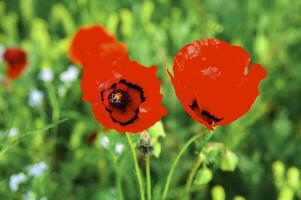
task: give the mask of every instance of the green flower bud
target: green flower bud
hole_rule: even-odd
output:
[[[196,177],[194,181],[194,184],[197,185],[204,185],[208,183],[212,178],[213,177],[212,172],[210,169],[205,166],[205,167],[202,168],[197,172]]]
[[[246,200],[246,198],[242,196],[237,195],[237,196],[234,197],[233,200]]]
[[[287,172],[287,180],[288,184],[292,189],[297,190],[299,188],[300,184],[300,170],[299,172],[298,168],[294,167],[290,167]]]
[[[280,190],[279,197],[278,195],[278,200],[293,200],[294,196],[294,192],[288,187],[282,187]]]
[[[231,151],[226,151],[223,156],[222,156],[220,165],[220,169],[224,171],[234,171],[237,165],[238,161],[238,159],[236,155]]]
[[[226,195],[223,187],[219,185],[217,185],[213,187],[211,191],[212,200],[225,200],[225,197]]]
[[[272,166],[273,174],[275,181],[276,185],[278,185],[283,181],[284,177],[285,168],[284,164],[280,161],[275,161]]]

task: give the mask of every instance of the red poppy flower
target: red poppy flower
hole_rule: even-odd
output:
[[[233,46],[223,41],[214,39],[193,41],[181,49],[174,58],[174,66],[173,64],[174,77],[169,73],[177,95],[187,113],[196,120],[212,130],[218,125],[225,125],[231,123],[249,110],[259,93],[258,88],[259,82],[267,76],[266,71],[258,64],[253,64],[250,68],[250,58],[247,52],[238,46]]]
[[[162,116],[167,114],[165,107],[161,104],[162,96],[160,93],[160,82],[156,77],[157,67],[153,66],[149,68],[144,67],[136,62],[130,60],[127,56],[123,56],[115,62],[110,64],[108,61],[105,67],[112,70],[108,73],[103,71],[99,66],[103,64],[103,60],[99,58],[89,59],[85,65],[82,83],[83,100],[92,103],[93,112],[95,117],[105,128],[114,129],[122,133],[128,132],[135,133],[140,132],[148,128],[156,122],[160,120]]]
[[[137,63],[129,60],[127,56],[121,56],[127,53],[127,47],[116,40],[114,36],[109,35],[101,26],[96,25],[85,28],[81,28],[75,35],[71,43],[69,50],[69,56],[72,61],[83,65],[83,78],[81,84],[83,95],[83,100],[92,104],[95,118],[108,129],[115,129],[120,132],[130,132],[135,133],[140,132],[148,128],[160,119],[167,111],[161,103],[162,97],[160,93],[160,81],[156,79],[156,67],[145,68]]]
[[[4,54],[4,60],[7,64],[8,67],[7,72],[7,76],[11,79],[15,79],[19,77],[26,66],[27,64],[27,57],[25,51],[21,50],[23,49],[15,48],[9,48],[8,50],[7,48]]]
[[[106,32],[104,28],[98,25],[93,25],[86,27],[80,28],[76,33],[73,38],[68,53],[71,60],[76,63],[84,65],[85,61],[94,56],[95,57],[100,58],[107,61],[110,60],[115,60],[119,56],[125,54],[127,51],[127,47],[123,44],[117,41],[115,37]]]

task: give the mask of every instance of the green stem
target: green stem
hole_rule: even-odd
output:
[[[46,85],[48,92],[50,102],[52,109],[52,121],[57,121],[60,117],[60,107],[57,96],[56,95],[55,89],[50,83],[46,83]],[[57,135],[58,127],[59,126],[57,126],[52,129],[52,135],[56,136]]]
[[[194,178],[196,173],[198,169],[202,163],[203,159],[203,157],[199,156],[198,157],[192,169],[189,174],[186,185],[185,190],[185,194],[186,192],[185,197],[188,199],[190,199],[190,192],[193,179]]]
[[[168,197],[167,196],[169,189],[172,178],[173,175],[177,165],[180,159],[185,152],[188,147],[195,141],[199,138],[203,136],[207,131],[207,129],[205,129],[205,130],[201,132],[196,135],[195,135],[188,140],[181,149],[173,163],[169,171],[168,175],[163,192],[163,194],[162,199],[164,200]]]
[[[147,200],[151,200],[152,191],[151,190],[151,181],[150,166],[150,157],[151,157],[150,155],[146,155],[146,171],[147,187]]]
[[[124,199],[123,195],[122,186],[121,178],[119,172],[117,172],[116,176],[117,188],[118,192],[119,200],[123,200]]]
[[[124,200],[122,185],[122,177],[120,172],[120,168],[118,163],[119,161],[119,157],[115,155],[115,154],[110,151],[109,151],[111,156],[113,160],[115,173],[115,183],[117,187],[118,200]]]
[[[121,175],[119,171],[119,168],[117,164],[117,161],[114,162],[115,166],[116,179],[115,179],[117,187],[118,195],[118,199],[120,200],[124,200],[123,192],[122,187],[122,182]]]
[[[132,155],[134,162],[136,173],[136,174],[138,181],[140,193],[140,198],[141,200],[145,200],[145,195],[143,186],[142,179],[138,163],[137,156],[134,146],[133,141],[132,143],[131,135],[128,133],[126,133],[126,138],[127,136],[128,143],[130,147]]]

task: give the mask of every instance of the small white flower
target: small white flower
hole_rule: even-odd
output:
[[[117,190],[115,188],[111,188],[110,190],[109,188],[107,195],[106,196],[106,200],[113,200],[117,199]]]
[[[38,75],[39,79],[45,82],[50,82],[52,81],[54,76],[53,72],[51,68],[43,68],[39,73]]]
[[[100,143],[104,148],[108,149],[109,147],[109,138],[106,136],[102,137],[101,136],[99,143],[100,141]]]
[[[34,107],[40,104],[42,101],[44,97],[43,91],[42,93],[40,90],[38,90],[35,89],[31,91],[29,95],[29,99],[28,102],[29,106]]]
[[[69,84],[75,81],[78,77],[79,73],[79,69],[73,65],[70,65],[67,70],[66,70],[60,74],[60,77],[59,77],[61,81],[68,85]]]
[[[36,199],[36,194],[32,191],[27,191],[23,196],[23,200],[36,200],[37,198]]]
[[[46,163],[42,161],[42,162],[37,163],[27,167],[27,170],[28,174],[34,177],[40,176],[44,171],[48,169],[48,167]]]
[[[16,128],[10,128],[9,132],[8,130],[8,135],[9,137],[13,137],[17,135],[18,131],[18,129]]]
[[[120,143],[117,143],[115,146],[115,152],[117,155],[121,155],[124,149],[124,144]]]
[[[3,62],[4,58],[3,58],[5,50],[5,48],[1,43],[0,45],[0,63]]]
[[[11,176],[10,175],[9,182],[9,188],[13,191],[17,191],[19,187],[19,185],[27,180],[27,179],[26,175],[22,172],[21,173],[15,174]]]

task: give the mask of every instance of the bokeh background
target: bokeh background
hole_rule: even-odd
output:
[[[201,150],[199,142],[190,148],[181,161],[173,179],[169,199],[182,199],[187,177],[200,153],[206,157],[194,181],[191,199],[236,200],[251,199],[255,200],[268,199],[288,200],[293,199],[301,199],[301,182],[300,178],[301,160],[301,61],[301,0],[295,0],[223,0],[72,0],[0,0],[0,50],[14,46],[20,47],[28,51],[29,65],[22,76],[9,84],[4,83],[6,66],[0,59],[0,199],[98,199],[102,200],[119,199],[139,199],[139,193],[133,165],[124,135],[120,135],[113,131],[104,130],[101,125],[95,122],[90,106],[81,101],[80,78],[81,68],[73,65],[67,57],[66,52],[71,36],[80,26],[90,24],[101,24],[128,46],[130,57],[147,66],[155,64],[159,67],[158,75],[163,83],[164,102],[170,114],[150,130],[154,140],[155,154],[152,159],[153,199],[160,199],[162,190],[168,170],[179,149],[189,137],[203,129],[201,125],[189,118],[176,98],[165,69],[172,67],[172,58],[181,47],[193,40],[215,37],[243,47],[251,54],[252,62],[261,63],[270,75],[260,85],[261,94],[249,112],[231,125],[217,128],[210,144]],[[139,162],[143,170],[144,164],[142,156]],[[139,136],[135,136],[135,142],[138,143]]]

